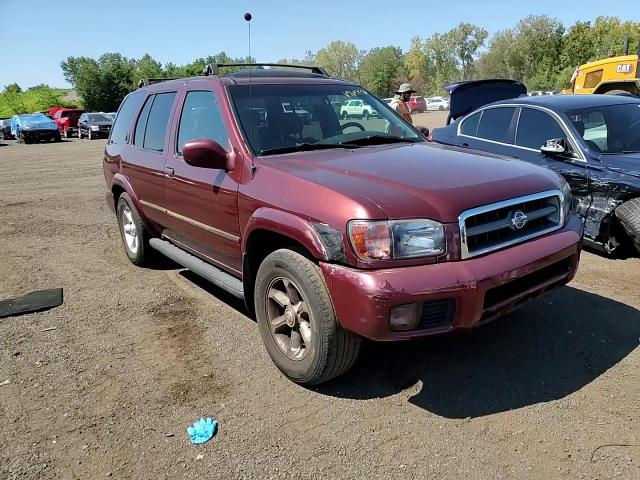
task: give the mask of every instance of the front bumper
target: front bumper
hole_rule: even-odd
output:
[[[340,323],[344,329],[373,340],[383,341],[407,339],[474,327],[500,317],[549,290],[567,284],[574,276],[579,262],[582,230],[582,223],[574,214],[565,227],[549,234],[503,250],[467,260],[384,270],[362,270],[326,263],[320,263]],[[404,332],[392,331],[389,326],[389,315],[391,307],[418,302],[423,306],[423,315],[430,315],[426,322],[420,322],[427,327]],[[435,314],[443,318],[431,318]]]
[[[21,133],[24,138],[34,141],[50,141],[55,139],[59,135],[57,130],[22,130]]]

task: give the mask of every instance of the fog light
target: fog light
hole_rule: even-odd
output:
[[[390,327],[392,330],[405,331],[414,329],[417,325],[418,321],[418,304],[416,303],[393,307],[390,312]]]

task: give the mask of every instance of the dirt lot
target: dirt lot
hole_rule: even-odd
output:
[[[585,252],[578,276],[570,285],[543,298],[516,314],[470,333],[402,344],[366,344],[357,366],[344,377],[318,389],[304,389],[284,379],[269,360],[261,344],[255,323],[235,299],[169,264],[154,270],[136,268],[125,259],[114,217],[104,203],[101,157],[104,141],[73,140],[50,145],[11,145],[0,147],[0,299],[44,288],[65,287],[65,305],[46,312],[0,320],[0,479],[98,478],[463,478],[467,479],[640,478],[640,259],[612,260]],[[190,444],[184,428],[203,414],[221,421],[219,433],[211,442],[199,447]],[[430,127],[442,120],[437,114],[425,114],[415,122]]]

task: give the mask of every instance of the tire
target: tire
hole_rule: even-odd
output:
[[[346,111],[343,111],[341,115],[341,118],[344,119],[348,119],[348,115]]]
[[[631,96],[635,96],[630,92],[625,90],[619,89],[615,89],[604,92],[605,95],[612,95]]]
[[[369,111],[365,110],[363,113],[363,119],[368,120],[370,115]]]
[[[291,250],[280,249],[267,256],[258,269],[254,293],[257,320],[262,340],[269,355],[279,370],[292,381],[302,385],[315,385],[325,382],[346,372],[356,362],[362,339],[343,330],[336,319],[332,302],[321,272],[318,266],[304,256]],[[289,299],[288,308],[281,307],[288,302],[275,301],[284,291],[289,292],[292,285],[298,297],[292,301],[293,296],[284,294]],[[272,333],[273,318],[288,318],[280,326],[282,333]],[[287,309],[293,310],[293,314],[287,317]],[[303,331],[307,332],[308,340],[303,339]],[[268,295],[275,290],[279,296]],[[294,309],[293,305],[299,305],[301,310]],[[294,342],[294,335],[299,341]],[[301,307],[303,301],[306,307]],[[294,344],[300,348],[293,348]]]
[[[68,139],[69,138],[71,138],[71,131],[70,133],[69,129],[65,129],[64,132],[64,137]]]
[[[636,198],[628,201],[618,206],[615,211],[616,217],[631,241],[637,251],[640,255],[640,198]]]
[[[150,264],[153,251],[149,244],[150,235],[143,223],[140,216],[131,199],[127,193],[122,193],[119,198],[117,204],[117,218],[123,244],[127,256],[134,265],[143,266]],[[125,230],[128,226],[130,235],[132,233],[136,239],[135,248],[130,236],[126,235]],[[130,227],[134,227],[135,231],[133,233]]]
[[[54,138],[54,142],[59,143],[57,142],[61,142],[61,137],[59,132],[56,132]]]
[[[444,107],[443,106],[439,106],[439,111],[444,111]]]

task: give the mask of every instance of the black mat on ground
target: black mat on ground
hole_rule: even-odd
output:
[[[0,318],[15,316],[36,312],[47,310],[59,306],[63,303],[63,288],[50,289],[32,292],[26,295],[19,297],[0,301]]]

